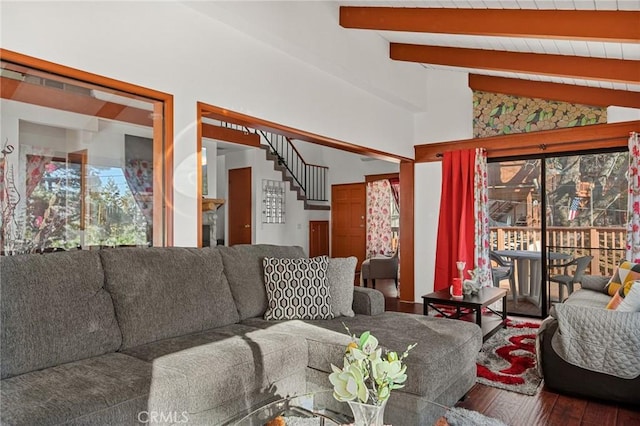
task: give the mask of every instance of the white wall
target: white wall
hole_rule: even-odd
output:
[[[220,198],[228,199],[227,188],[228,169],[251,167],[253,184],[252,209],[254,221],[252,225],[253,231],[252,238],[255,243],[283,244],[288,245],[301,245],[308,253],[309,220],[330,220],[330,211],[316,210],[305,210],[303,202],[297,199],[296,192],[291,191],[288,182],[286,186],[286,224],[269,224],[261,222],[261,207],[263,199],[261,191],[263,179],[282,181],[282,173],[274,170],[274,163],[265,159],[265,151],[260,148],[229,153],[219,157],[218,164],[219,170],[225,170],[218,173],[218,194]],[[329,167],[328,173],[327,204],[330,203],[331,185],[345,183],[364,182],[364,175],[398,172],[398,164],[379,160],[369,161],[361,161],[362,156],[335,149],[294,140],[294,144],[305,160],[310,163]],[[227,206],[225,205],[218,210],[219,227],[224,227],[225,240],[228,240],[228,227],[224,223],[227,216]]]
[[[378,174],[395,173],[399,172],[399,163],[374,159],[367,159],[363,161],[364,156],[344,151],[296,140],[292,143],[307,162],[317,165],[329,167],[328,180],[328,185],[349,183],[364,182],[364,176]],[[330,201],[330,192],[327,197]]]
[[[328,220],[329,213],[325,211],[318,211],[304,210],[304,206],[302,201],[297,200],[296,192],[290,191],[289,184],[286,185],[285,224],[278,224],[262,223],[262,215],[261,208],[263,197],[261,189],[263,179],[282,181],[282,173],[274,171],[273,162],[265,160],[265,150],[253,149],[233,152],[225,155],[223,160],[225,172],[223,176],[219,174],[220,181],[219,185],[220,194],[224,194],[223,198],[228,199],[228,170],[246,167],[251,167],[252,171],[252,242],[257,243],[292,245],[300,245],[308,252],[308,237],[309,229],[308,220]],[[225,211],[222,216],[228,217],[228,205],[226,204],[218,210],[218,219],[221,220],[221,210]],[[225,223],[225,240],[228,240],[228,223]]]
[[[414,145],[421,144],[473,138],[473,92],[468,86],[468,73],[429,69],[427,73],[426,91],[427,95],[427,106],[425,112],[415,114],[414,121]]]
[[[174,125],[175,203],[174,240],[176,245],[192,246],[196,243],[197,233],[193,218],[197,215],[196,186],[191,172],[196,168],[196,102],[200,101],[333,138],[406,156],[412,156],[413,134],[413,116],[404,109],[314,66],[305,63],[259,40],[178,2],[1,2],[0,35],[3,48],[86,71],[169,93],[174,95]],[[402,79],[408,67],[404,64],[389,71],[392,78]],[[392,147],[386,143],[390,140],[396,141]],[[362,55],[380,54],[362,51]]]
[[[428,103],[426,113],[415,114],[415,145],[473,138],[473,114],[472,91],[468,87],[468,77],[467,73],[435,70],[429,70],[427,87]],[[417,163],[415,167],[415,221],[414,226],[415,274],[415,302],[422,302],[421,296],[432,291],[434,286],[436,244],[441,192],[441,162]]]
[[[414,243],[415,249],[415,280],[414,293],[416,302],[422,302],[421,296],[428,293],[432,292],[434,288],[435,260],[442,180],[441,175],[442,171],[441,162],[432,162],[428,163],[416,163],[415,168],[415,181],[416,185],[414,210],[415,214],[414,233],[415,239]]]
[[[620,122],[640,120],[640,109],[620,107],[611,106],[607,108],[607,123],[615,123]]]

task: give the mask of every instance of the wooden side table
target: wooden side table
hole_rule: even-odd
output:
[[[493,335],[502,327],[506,327],[507,312],[506,311],[506,302],[507,290],[493,287],[482,287],[476,295],[466,295],[461,299],[451,297],[449,289],[438,291],[422,296],[423,302],[423,314],[427,316],[430,307],[445,317],[455,319],[470,320],[475,312],[475,321],[477,325],[481,327],[484,341]],[[502,312],[500,313],[487,306],[501,299],[502,299]],[[451,306],[456,308],[455,314],[449,314],[440,309],[437,305]],[[489,315],[483,315],[483,308],[489,311]],[[467,308],[470,312],[462,312],[462,308]]]

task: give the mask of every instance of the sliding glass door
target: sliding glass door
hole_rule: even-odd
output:
[[[559,301],[580,287],[581,274],[610,275],[624,254],[626,232],[624,226],[626,221],[627,183],[625,175],[628,163],[628,152],[621,151],[577,154],[573,155],[499,160],[489,163],[489,210],[491,233],[491,254],[494,273],[494,285],[508,289],[508,314],[535,316],[546,316],[552,303]]]
[[[542,263],[542,226],[541,209],[543,192],[541,185],[542,177],[542,159],[508,160],[488,163],[489,212],[491,235],[491,256],[494,269],[494,284],[507,289],[509,293],[507,300],[507,310],[509,314],[519,314],[531,316],[541,316],[545,289],[541,287]],[[499,272],[500,278],[496,278]]]
[[[625,254],[628,186],[627,176],[629,160],[628,152],[624,151],[548,157],[545,161],[546,216],[545,224],[546,232],[546,248],[548,253],[560,253],[565,257],[560,260],[550,258],[547,263],[548,290],[547,309],[554,303],[562,300],[579,287],[582,274],[605,276],[612,275],[616,267]]]

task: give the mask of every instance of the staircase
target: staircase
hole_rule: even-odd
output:
[[[315,165],[306,163],[289,138],[274,133],[259,131],[261,138],[267,143],[260,146],[266,153],[266,159],[274,163],[274,170],[282,172],[282,181],[289,182],[291,190],[297,192],[297,199],[303,201],[305,210],[330,210],[326,192],[328,167]]]
[[[493,200],[490,202],[489,211],[490,217],[501,217],[501,216],[511,212],[514,208],[516,204],[514,201],[504,200]]]
[[[244,126],[216,120],[220,127],[237,131],[259,135],[261,142],[260,148],[265,150],[266,159],[274,163],[274,170],[282,172],[282,181],[287,181],[291,190],[296,192],[298,200],[303,201],[305,210],[330,210],[327,195],[327,185],[328,167],[310,164],[304,160],[289,138],[279,134],[252,129]]]

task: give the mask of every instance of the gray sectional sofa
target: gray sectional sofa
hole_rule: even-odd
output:
[[[624,312],[605,309],[611,298],[606,292],[605,287],[611,277],[591,276],[584,276],[580,288],[572,293],[563,303],[554,305],[548,318],[544,320],[537,334],[537,347],[538,367],[547,387],[561,393],[632,405],[636,407],[640,406],[640,312]]]
[[[264,245],[210,248],[128,248],[0,257],[0,375],[0,423],[8,425],[108,425],[153,423],[206,425],[225,424],[243,411],[280,396],[331,387],[328,380],[331,362],[339,366],[348,340],[342,322],[357,334],[370,329],[385,347],[400,351],[413,342],[419,343],[408,358],[408,380],[405,388],[393,392],[386,409],[386,422],[397,426],[425,424],[433,415],[427,400],[451,406],[475,384],[475,357],[482,343],[481,330],[474,324],[402,313],[384,312],[384,298],[377,290],[354,287],[353,301],[354,316],[320,320],[267,321],[262,318],[267,306],[262,270],[262,257],[305,257],[302,248]]]

